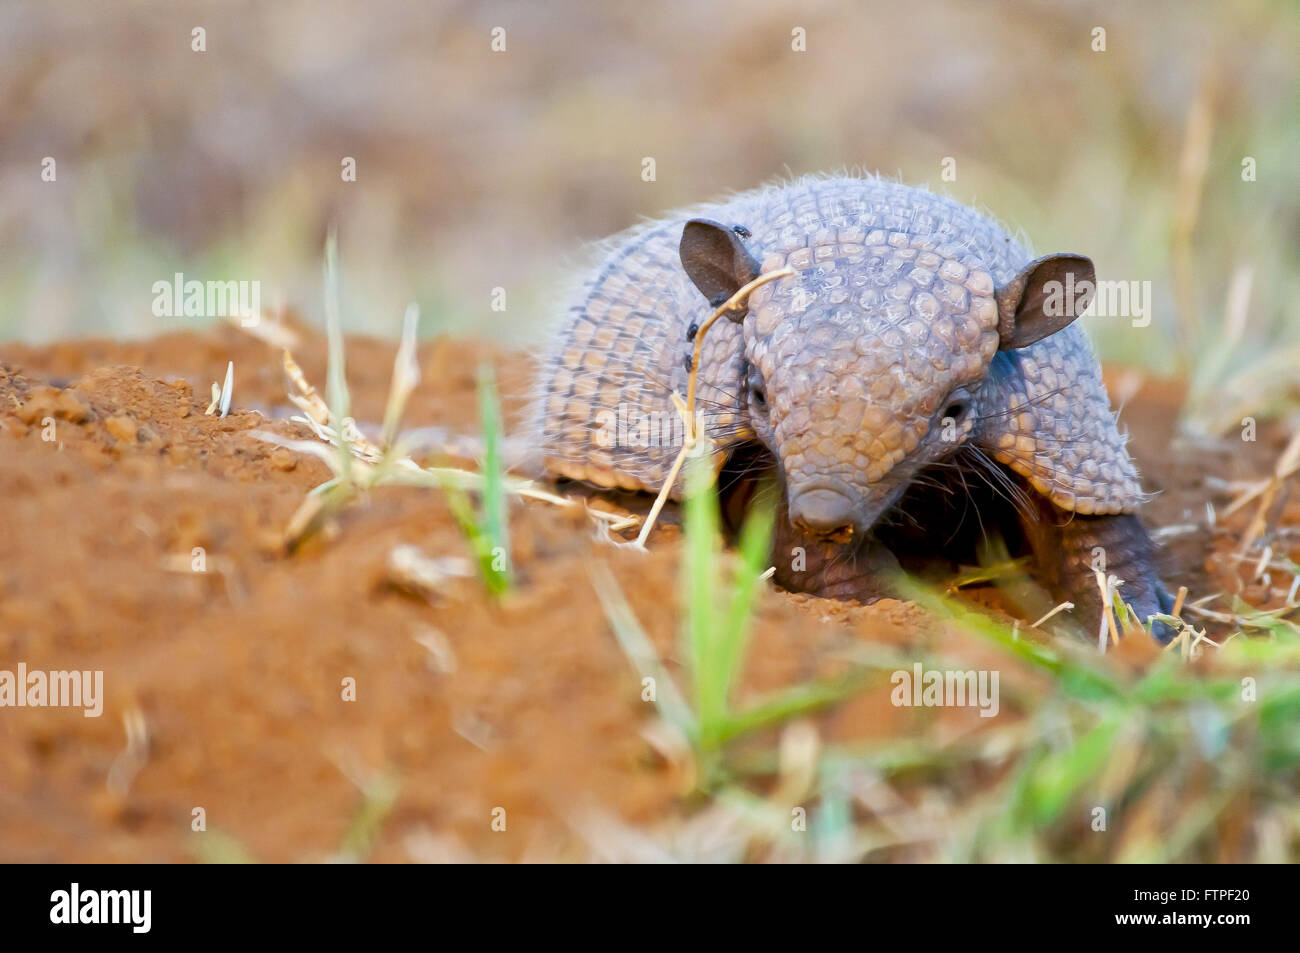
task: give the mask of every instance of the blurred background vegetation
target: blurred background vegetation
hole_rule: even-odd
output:
[[[1300,354],[1296,49],[1300,48],[1300,17],[1293,2],[1047,2],[1043,0],[876,2],[473,3],[11,2],[0,7],[0,339],[41,341],[73,335],[143,336],[194,325],[197,319],[153,317],[152,284],[182,270],[188,278],[262,281],[263,306],[292,305],[318,320],[321,248],[329,223],[338,223],[348,331],[395,334],[406,301],[421,303],[426,334],[449,329],[529,347],[539,340],[557,291],[587,242],[673,208],[792,174],[856,167],[927,185],[992,211],[1039,250],[1089,253],[1103,278],[1153,282],[1153,326],[1137,330],[1125,319],[1092,319],[1090,328],[1104,359],[1191,379],[1191,418],[1211,431],[1231,425],[1240,407],[1264,414],[1295,400]],[[508,311],[490,310],[491,290],[507,289]],[[341,181],[342,157],[356,158],[357,181]],[[56,158],[57,182],[41,181],[43,157]],[[656,159],[657,181],[642,181],[642,157]],[[506,51],[491,50],[492,28],[505,28]],[[956,181],[940,181],[944,157],[955,159]],[[806,53],[790,48],[794,28],[806,30]],[[1256,160],[1256,182],[1242,181],[1243,158]],[[205,30],[206,52],[191,49],[194,28]],[[1093,51],[1095,27],[1105,28],[1105,52]]]

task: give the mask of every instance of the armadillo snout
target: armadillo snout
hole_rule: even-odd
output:
[[[842,543],[847,542],[853,537],[855,526],[855,511],[852,501],[842,493],[831,489],[818,488],[805,491],[793,497],[790,503],[790,519],[795,528],[814,537]]]

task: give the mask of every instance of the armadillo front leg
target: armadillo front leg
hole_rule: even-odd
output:
[[[1055,597],[1075,604],[1074,616],[1082,621],[1091,633],[1099,631],[1103,616],[1103,601],[1096,574],[1099,569],[1124,581],[1120,595],[1144,623],[1151,614],[1170,611],[1172,600],[1160,581],[1155,569],[1153,545],[1145,529],[1135,515],[1088,516],[1066,512],[1043,500],[1041,514],[1035,519],[1021,519],[1045,581]],[[1168,642],[1175,633],[1169,626],[1157,621],[1152,626],[1153,634],[1162,642]]]

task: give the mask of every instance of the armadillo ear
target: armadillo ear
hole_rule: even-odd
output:
[[[688,276],[713,307],[718,307],[759,274],[760,266],[745,248],[735,230],[717,222],[705,219],[693,219],[685,225],[680,244],[680,259]],[[727,315],[736,322],[743,319],[746,309],[740,308]]]
[[[1000,348],[1004,350],[1020,348],[1030,345],[1066,327],[1087,308],[1095,292],[1095,271],[1092,261],[1086,257],[1072,254],[1053,254],[1030,262],[1016,277],[994,291],[999,313]]]

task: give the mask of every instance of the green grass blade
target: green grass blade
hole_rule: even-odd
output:
[[[485,586],[496,596],[505,592],[506,578],[493,569],[493,544],[484,531],[469,495],[458,482],[438,471],[436,475],[453,516],[470,546]]]
[[[720,631],[717,606],[719,601],[718,559],[718,539],[720,520],[716,495],[712,488],[713,474],[709,459],[702,454],[691,456],[686,462],[686,493],[684,522],[686,532],[684,570],[688,601],[685,631],[686,655],[690,663],[701,744],[705,749],[715,749],[725,714],[726,678],[717,668],[718,659],[715,643]]]
[[[502,423],[494,376],[490,366],[485,364],[480,367],[478,393],[481,428],[485,447],[483,470],[482,514],[482,534],[486,539],[490,559],[484,569],[496,579],[489,585],[497,592],[505,592],[511,584],[511,552],[507,513],[507,494],[505,490],[501,448]]]
[[[968,609],[953,599],[945,597],[910,577],[902,574],[893,581],[901,597],[915,602],[939,617],[952,619],[964,628],[997,644],[1011,654],[1056,677],[1064,689],[1076,698],[1097,699],[1122,696],[1124,690],[1111,675],[1065,651],[1057,651],[1027,639],[1018,638],[1012,629],[981,613]]]
[[[723,703],[728,704],[749,645],[750,619],[756,594],[762,584],[760,578],[769,561],[774,522],[774,508],[770,505],[758,505],[752,509],[742,530],[740,544],[741,564],[738,577],[735,581],[734,592],[724,623],[723,636],[718,647],[719,657],[717,665],[722,683]]]
[[[1101,719],[1069,748],[1048,753],[1031,768],[1023,788],[1022,816],[1038,829],[1055,821],[1075,797],[1082,787],[1099,774],[1110,758],[1128,713],[1121,708],[1115,707],[1105,713]]]
[[[772,694],[741,712],[726,715],[716,732],[718,743],[724,743],[742,735],[763,729],[839,702],[861,690],[867,684],[867,673],[856,672],[838,679],[795,686]]]
[[[698,728],[695,717],[664,666],[653,645],[641,626],[609,569],[601,564],[592,564],[589,570],[596,593],[617,640],[640,677],[654,679],[654,702],[664,720],[692,744],[698,741]]]

